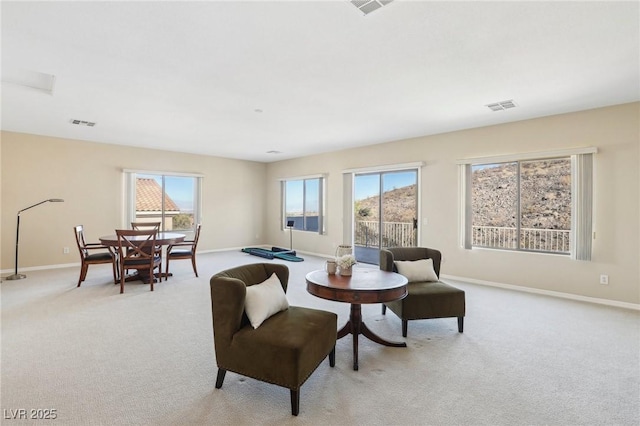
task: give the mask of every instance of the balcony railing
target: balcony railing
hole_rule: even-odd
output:
[[[382,236],[379,231],[379,221],[355,221],[355,245],[363,247],[411,247],[416,245],[416,234],[413,222],[382,222]],[[520,250],[526,250],[568,254],[570,250],[571,230],[566,230],[527,228],[520,228]],[[472,226],[472,245],[479,247],[510,249],[517,250],[517,227]]]
[[[382,236],[380,236],[378,221],[356,221],[355,226],[355,245],[365,247],[410,247],[416,245],[416,235],[413,222],[382,222]]]
[[[520,250],[540,251],[556,253],[570,253],[571,230],[546,229],[528,228],[520,228]],[[517,244],[517,227],[472,226],[472,246],[509,249],[518,249]]]

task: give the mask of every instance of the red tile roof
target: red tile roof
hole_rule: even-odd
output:
[[[162,211],[162,188],[154,178],[137,178],[136,189],[136,211]],[[165,211],[179,211],[180,209],[174,201],[167,195],[165,195]]]

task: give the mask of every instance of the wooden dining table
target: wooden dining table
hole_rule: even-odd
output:
[[[185,234],[169,232],[157,232],[156,237],[155,244],[161,246],[170,245],[183,242],[186,236]],[[103,245],[113,247],[118,251],[119,243],[117,234],[113,234],[98,238]],[[125,277],[125,281],[131,281],[140,280],[144,282],[150,282],[150,277],[145,272],[144,270],[138,270],[136,274]],[[159,279],[174,275],[171,273],[166,273],[161,271],[155,274],[155,278]],[[136,236],[127,238],[131,241],[139,240],[142,242],[147,240],[147,236],[134,237]]]
[[[337,333],[337,339],[353,334],[353,370],[358,370],[358,338],[360,334],[379,344],[394,347],[406,347],[406,343],[389,341],[376,334],[366,326],[362,319],[361,304],[370,303],[382,303],[404,298],[407,294],[407,279],[402,275],[392,272],[383,271],[376,268],[354,268],[352,276],[343,276],[335,274],[329,274],[324,270],[317,270],[306,274],[307,291],[312,295],[329,300],[350,303],[351,307],[349,320]]]

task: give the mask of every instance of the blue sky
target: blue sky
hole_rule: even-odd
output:
[[[354,186],[355,198],[358,200],[379,194],[380,174],[376,173],[375,174],[357,175]],[[386,191],[411,185],[416,183],[417,175],[417,171],[401,171],[399,172],[389,172],[382,174],[383,178],[384,186],[383,190]],[[286,181],[287,194],[286,207],[287,212],[303,212],[303,180],[297,181]],[[307,205],[306,211],[311,212],[318,211],[317,201],[318,195],[318,187],[312,183],[318,181],[314,180],[307,180],[310,184],[307,185]]]
[[[286,211],[298,213],[303,212],[304,182],[306,182],[306,195],[307,203],[305,211],[310,212],[318,212],[319,179],[309,179],[304,181],[303,180],[287,181],[286,184]]]
[[[165,190],[168,196],[180,207],[181,211],[193,211],[193,203],[195,179],[191,177],[171,176],[165,176]],[[152,178],[156,180],[161,187],[162,185],[162,177],[158,175],[148,175],[138,174],[137,176],[141,178]]]
[[[189,211],[193,209],[193,200],[195,179],[190,177],[165,176],[165,189],[170,198],[177,203],[181,210]],[[354,188],[356,200],[378,195],[380,174],[356,175]],[[388,172],[383,174],[384,190],[386,191],[411,185],[416,183],[416,171],[402,171],[400,172]],[[287,182],[287,212],[302,212],[303,184],[302,180]],[[306,192],[307,200],[306,211],[311,212],[318,211],[318,187],[316,179],[306,180],[307,184]],[[148,175],[138,174],[139,178],[153,178],[162,186],[162,177],[158,175]]]
[[[354,184],[355,199],[359,200],[378,195],[380,187],[380,174],[369,174],[365,175],[357,175]],[[382,174],[383,180],[383,191],[386,191],[411,185],[416,183],[417,175],[417,171],[402,171],[398,172],[389,172]]]

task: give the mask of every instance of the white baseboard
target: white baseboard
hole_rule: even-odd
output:
[[[52,269],[57,269],[73,267],[78,268],[82,265],[79,262],[72,263],[40,266],[24,267],[19,267],[19,273],[25,273],[30,271],[34,271]],[[236,251],[240,252],[243,247],[230,247],[226,248],[218,249],[202,250],[198,250],[197,253],[200,254],[220,252]],[[0,274],[11,274],[15,272],[15,267],[10,269],[4,269],[0,270]],[[256,247],[270,249],[272,246],[262,244],[260,245],[255,245],[250,247]],[[305,253],[307,254],[322,257],[327,257],[326,255],[309,253]]]
[[[591,297],[560,292],[526,287],[471,278],[442,274],[441,278],[488,286],[508,289],[516,291],[538,294],[567,299],[593,303],[623,308],[640,311],[640,304]],[[80,263],[72,263],[30,267],[24,268],[20,268],[19,272],[22,273],[33,271],[74,267],[79,267]],[[229,248],[210,250],[198,251],[198,253],[210,253],[234,250],[240,251],[243,247]],[[304,254],[324,258],[328,258],[332,257],[325,254],[302,251],[297,251],[297,254]],[[14,272],[14,269],[5,269],[0,271],[2,274]],[[267,245],[257,245],[254,247],[260,247],[267,248],[272,247]]]
[[[640,311],[640,304],[631,303],[612,300],[585,296],[548,290],[539,289],[514,285],[463,277],[442,274],[441,278],[481,285],[503,288],[517,291],[538,294],[573,300],[593,303],[623,308]]]
[[[21,273],[32,271],[44,270],[53,269],[59,269],[73,267],[79,268],[81,265],[80,261],[76,263],[61,264],[53,265],[38,266],[28,267],[20,267],[18,272]],[[10,269],[6,269],[0,270],[0,273],[3,274],[7,273],[12,274],[15,272],[15,268]]]

